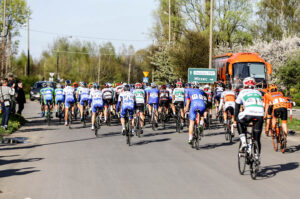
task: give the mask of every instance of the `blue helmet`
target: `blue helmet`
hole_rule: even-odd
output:
[[[66,80],[65,83],[66,85],[70,86],[71,84],[71,80]]]
[[[94,82],[93,84],[93,88],[96,88],[94,89],[98,88],[99,88],[99,87],[98,83]]]

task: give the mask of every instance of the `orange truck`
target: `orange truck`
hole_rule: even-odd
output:
[[[224,55],[213,57],[213,68],[217,68],[217,80],[221,80],[225,83],[231,83],[234,89],[242,88],[242,83],[244,78],[249,77],[253,77],[256,81],[257,85],[256,87],[261,89],[265,91],[268,87],[268,83],[269,77],[272,72],[272,66],[263,59],[256,53],[251,53],[245,52],[247,53],[228,53]]]

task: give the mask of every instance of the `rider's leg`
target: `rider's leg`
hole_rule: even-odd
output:
[[[261,135],[263,124],[263,117],[257,117],[257,120],[255,121],[253,121],[253,126],[254,140],[256,140],[258,145],[259,151],[259,155],[261,151],[261,140],[260,142]]]
[[[224,123],[226,123],[228,118],[227,117],[227,111],[223,109],[223,110]]]
[[[189,140],[190,142],[193,138],[193,129],[195,121],[190,119],[189,126]]]
[[[176,115],[176,111],[174,103],[172,103],[171,106],[173,113],[174,117]]]
[[[104,120],[106,121],[107,120],[108,110],[108,106],[107,103],[104,107]]]
[[[180,109],[181,117],[181,122],[183,126],[184,123],[184,112],[183,108]]]
[[[142,129],[144,125],[144,121],[145,117],[143,112],[138,113],[140,114],[140,123]]]
[[[92,120],[91,118],[92,121],[91,122],[93,127],[95,123],[96,112],[95,114],[93,111],[92,116]]]

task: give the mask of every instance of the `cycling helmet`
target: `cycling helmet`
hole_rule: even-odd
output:
[[[56,86],[56,88],[61,88],[61,84],[59,82]]]
[[[275,92],[279,89],[278,88],[275,84],[271,84],[273,85],[270,85],[269,90],[271,92]]]
[[[246,88],[254,88],[256,84],[255,81],[255,79],[251,77],[248,77],[244,79],[243,82],[243,86]]]
[[[218,82],[217,86],[218,84],[218,87],[223,87],[223,83],[222,82]]]
[[[83,87],[86,88],[88,87],[87,83],[83,82]]]
[[[78,87],[78,83],[76,82],[74,82],[73,85],[74,88],[77,88]]]
[[[95,90],[98,86],[98,85],[95,81],[92,85],[94,89],[95,87]]]
[[[68,87],[69,86],[71,85],[71,80],[66,80],[65,83]]]
[[[190,88],[191,86],[191,84],[189,83],[187,83],[185,84],[186,88]]]
[[[124,87],[124,91],[130,91],[130,86],[126,84]]]
[[[166,85],[162,85],[161,88],[162,89],[166,89]]]
[[[135,86],[136,90],[137,89],[143,88],[142,87],[141,83],[136,83]]]
[[[108,82],[107,84],[110,89],[112,86],[112,84]]]
[[[107,83],[104,85],[104,88],[108,88],[109,87]]]
[[[176,86],[182,86],[182,82],[180,81],[179,80],[176,84]]]
[[[151,88],[152,86],[153,88],[157,86],[155,82],[152,82],[151,84]]]
[[[50,82],[48,82],[46,83],[48,87],[51,87],[52,85],[52,83]]]
[[[79,82],[80,87],[83,87],[84,86],[84,82],[80,81],[82,82]]]
[[[232,89],[232,85],[229,83],[230,84],[226,84],[226,89],[232,90],[230,89]]]
[[[205,85],[204,88],[205,91],[208,91],[210,87],[209,85]]]
[[[146,86],[150,86],[150,83],[146,83]]]
[[[43,88],[47,87],[47,84],[44,82],[43,84],[42,82],[42,86]]]

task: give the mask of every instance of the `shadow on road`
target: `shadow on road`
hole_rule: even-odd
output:
[[[214,136],[225,134],[225,132],[209,133],[208,133],[204,131],[204,135],[205,137]]]
[[[151,143],[164,142],[171,140],[170,138],[163,138],[165,139],[161,139],[147,140],[142,141],[132,144],[135,145],[143,145]]]
[[[296,146],[291,146],[286,149],[285,153],[293,153],[299,151],[300,151],[300,145],[294,145]]]
[[[121,136],[121,132],[113,132],[101,134],[101,133],[100,131],[99,137],[102,138],[108,137]]]
[[[239,141],[239,138],[235,138],[235,140],[234,138],[230,144],[229,142],[219,143],[207,144],[203,146],[200,147],[200,149],[212,149],[224,146],[230,146],[235,144],[235,143]],[[200,143],[201,145],[201,142]]]
[[[167,135],[177,133],[174,131],[170,131],[172,132],[166,132],[158,133],[160,132],[154,133],[147,133],[142,137],[149,137],[161,135]]]
[[[48,128],[26,128],[28,129],[24,129],[18,130],[18,132],[25,133],[31,132],[42,131],[49,131],[56,130],[58,129]]]
[[[41,170],[32,170],[36,167],[26,167],[28,168],[14,169],[0,170],[0,178],[8,177],[13,176],[20,175],[24,175],[36,172],[38,172]]]
[[[273,177],[278,173],[291,170],[297,169],[299,167],[299,163],[297,162],[289,162],[291,163],[281,164],[274,165],[263,167],[259,173],[258,172],[257,180],[261,180],[266,179]]]
[[[33,162],[42,160],[45,158],[31,158],[27,159],[20,159],[6,160],[0,159],[0,163],[1,167],[3,165],[16,163],[29,162]]]

